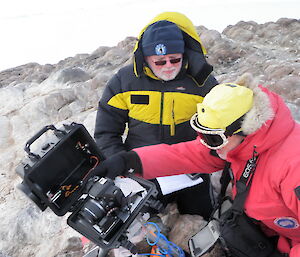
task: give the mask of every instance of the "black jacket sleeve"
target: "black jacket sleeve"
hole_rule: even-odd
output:
[[[121,84],[117,73],[109,81],[104,91],[99,103],[96,120],[94,137],[96,141],[97,145],[105,156],[108,157],[114,154],[123,150],[127,150],[123,142],[122,138],[128,119],[128,110],[119,109],[108,104],[108,101],[117,94],[121,92]]]

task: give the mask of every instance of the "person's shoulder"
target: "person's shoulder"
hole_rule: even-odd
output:
[[[117,74],[122,75],[126,74],[127,75],[131,74],[134,75],[134,71],[133,64],[130,64],[125,66],[121,68],[120,68]]]
[[[133,64],[129,64],[121,68],[120,69],[117,73],[116,76],[120,82],[122,84],[126,84],[131,83],[137,80],[138,79],[135,74]]]

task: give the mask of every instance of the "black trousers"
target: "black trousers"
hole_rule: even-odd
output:
[[[163,195],[160,189],[160,187],[156,179],[152,180],[158,188],[159,193],[158,198],[165,206],[169,203],[176,202],[180,214],[196,214],[201,216],[205,219],[208,220],[213,209],[214,197],[213,198],[212,188],[210,180],[210,174],[203,174],[201,175],[203,182],[197,185],[180,190],[167,195]]]

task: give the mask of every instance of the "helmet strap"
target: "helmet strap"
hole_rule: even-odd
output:
[[[233,122],[233,123],[226,127],[225,134],[228,138],[229,137],[233,135],[235,131],[239,130],[241,128],[242,122],[244,118],[244,115],[242,116]]]

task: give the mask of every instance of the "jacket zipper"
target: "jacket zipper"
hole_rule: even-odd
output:
[[[163,120],[163,116],[164,100],[164,91],[162,91],[161,94],[161,103],[160,108],[161,106],[160,115],[160,141],[163,142],[165,141],[163,141],[164,135]]]
[[[172,111],[171,109],[172,120],[170,126],[170,135],[173,136],[175,135],[175,119],[174,104],[174,99],[172,99]]]

